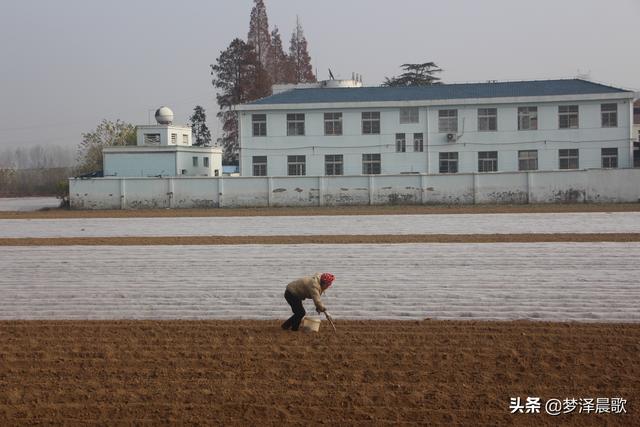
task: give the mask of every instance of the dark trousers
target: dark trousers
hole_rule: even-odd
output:
[[[284,296],[286,300],[291,307],[294,314],[282,324],[282,329],[290,329],[294,331],[297,331],[302,320],[306,313],[302,303],[302,300],[287,290],[286,289]]]

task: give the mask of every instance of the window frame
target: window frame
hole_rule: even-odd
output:
[[[209,168],[210,164],[209,157],[207,156],[203,156],[203,167],[208,168]]]
[[[458,133],[458,109],[439,109],[438,112],[438,133]]]
[[[198,163],[198,157],[196,156],[192,156],[192,166],[195,167],[199,167],[198,165],[199,161]]]
[[[287,136],[305,136],[305,113],[287,113],[286,117],[287,129]]]
[[[478,132],[497,132],[497,127],[498,109],[495,107],[485,107],[477,109],[477,128]]]
[[[306,176],[306,155],[287,155],[287,176]]]
[[[341,136],[343,133],[343,116],[342,112],[324,112],[324,136]]]
[[[381,175],[381,153],[362,153],[362,175]]]
[[[458,168],[459,157],[458,152],[439,152],[439,173],[444,174],[451,174],[458,173],[459,169]]]
[[[538,130],[538,106],[519,106],[518,109],[518,131]],[[529,125],[525,127],[525,121]],[[535,123],[533,127],[531,123]]]
[[[558,105],[558,129],[579,129],[579,105],[575,104],[570,105]],[[566,122],[563,126],[563,118]],[[575,125],[573,122],[575,118]],[[566,111],[561,111],[564,109]],[[572,110],[575,108],[575,111]]]
[[[399,107],[399,124],[415,124],[420,122],[419,113],[419,107]]]
[[[395,139],[396,145],[395,143],[397,153],[405,153],[406,151],[406,134],[404,133],[396,133],[395,135]]]
[[[268,163],[267,156],[252,156],[252,176],[267,176],[267,171]]]
[[[413,133],[413,140],[414,152],[424,152],[424,133],[420,132],[421,133]]]
[[[618,111],[618,103],[602,103],[601,106],[601,127],[606,128],[614,128],[618,127],[617,113]],[[605,110],[605,107],[614,107],[610,110]]]
[[[518,150],[518,171],[535,171],[539,169],[538,161],[539,157],[538,154],[538,150]],[[535,154],[535,156],[531,156],[523,157],[524,154]],[[533,161],[533,167],[530,166]],[[523,165],[527,165],[524,168]]]
[[[579,169],[579,149],[558,149],[558,168],[561,170],[572,170]],[[575,163],[575,167],[572,167],[574,161]]]
[[[604,169],[614,169],[618,168],[618,147],[602,147],[601,150],[601,167]],[[606,149],[609,152],[605,152]]]
[[[252,137],[267,137],[267,114],[259,113],[250,115],[252,116]]]
[[[145,145],[160,145],[161,143],[161,134],[159,133],[144,133],[143,140]]]
[[[344,175],[344,159],[342,154],[326,154],[325,157],[325,175],[330,176],[340,176]]]
[[[494,172],[498,172],[498,151],[478,151],[478,173]]]
[[[363,135],[381,135],[381,115],[379,111],[363,111],[361,114],[361,129]],[[367,115],[367,117],[364,116]]]

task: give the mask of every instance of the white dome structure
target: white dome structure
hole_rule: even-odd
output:
[[[172,124],[173,119],[174,115],[173,111],[169,108],[165,106],[161,106],[163,107],[158,108],[155,113],[155,118],[158,123],[164,125],[168,125]]]

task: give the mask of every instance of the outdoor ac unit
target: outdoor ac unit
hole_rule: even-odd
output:
[[[457,139],[457,135],[452,133],[449,133],[446,135],[448,143],[449,142],[455,142]]]

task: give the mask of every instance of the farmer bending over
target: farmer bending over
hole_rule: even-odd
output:
[[[331,286],[335,278],[334,274],[328,273],[316,273],[315,275],[303,277],[288,284],[284,296],[294,314],[282,324],[282,328],[286,330],[289,329],[297,331],[302,320],[306,313],[301,300],[312,298],[318,313],[327,311],[321,300],[320,296],[325,290]]]

